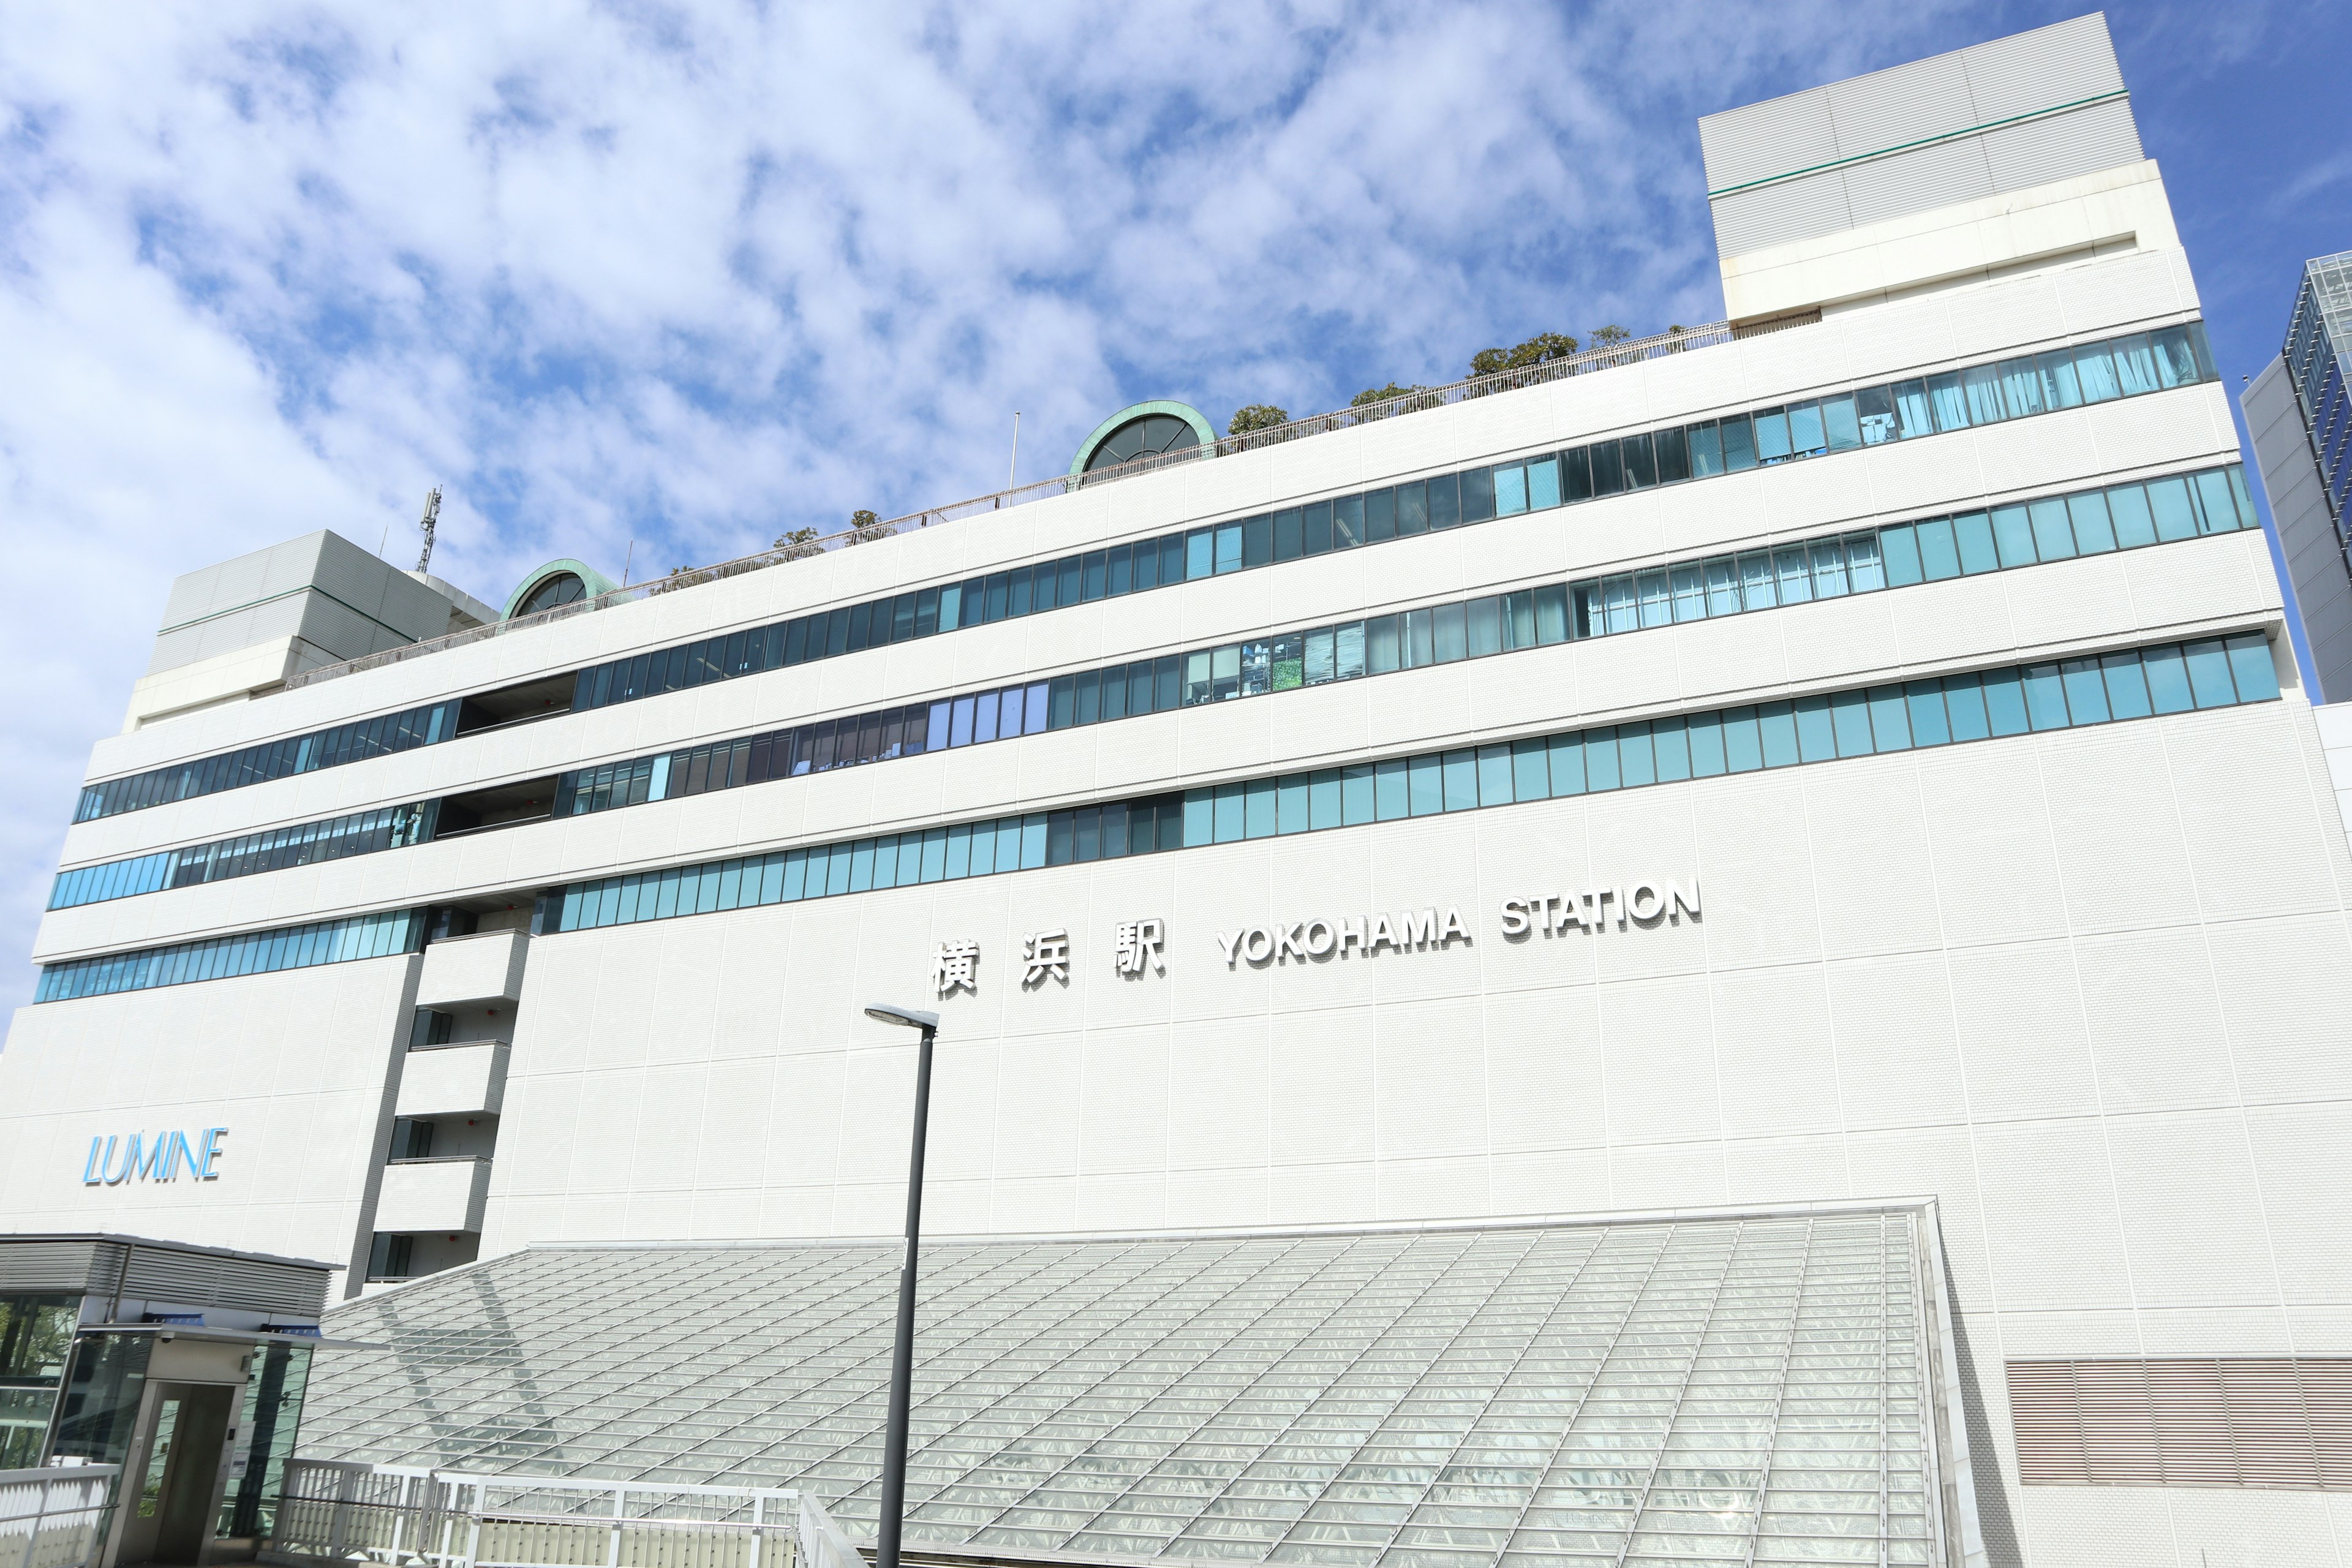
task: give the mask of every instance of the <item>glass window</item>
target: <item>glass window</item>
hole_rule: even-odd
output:
[[[1397,532],[1400,537],[1413,536],[1428,531],[1431,518],[1427,486],[1424,482],[1395,487]]]
[[[2228,471],[2212,468],[2193,477],[2204,532],[2210,533],[2235,531],[2240,524]]]
[[[1979,678],[1991,733],[1997,737],[2025,733],[2030,727],[2021,671],[2014,668],[1987,673]]]
[[[1304,522],[1302,510],[1294,508],[1276,513],[1273,520],[1273,561],[1286,562],[1298,558],[1304,552]]]
[[[1245,792],[1242,784],[1217,785],[1213,791],[1215,832],[1213,840],[1220,844],[1242,840],[1245,826]]]
[[[1182,844],[1188,847],[1215,843],[1214,818],[1214,792],[1207,788],[1186,791],[1183,807]],[[975,866],[977,870],[978,856],[975,852]]]
[[[1464,517],[1459,493],[1462,477],[1456,473],[1431,478],[1427,482],[1431,527],[1434,530],[1449,529],[1459,524]]]
[[[2054,663],[2028,667],[2022,673],[2028,716],[2032,728],[2037,731],[2065,729],[2069,722],[2060,667]]]
[[[1812,592],[1815,598],[1843,597],[1848,591],[1847,567],[1842,541],[1832,539],[1818,542],[1810,546],[1812,566]]]
[[[1976,574],[1995,570],[2002,563],[1996,547],[1993,527],[1988,513],[1979,512],[1956,517],[1952,521],[1963,574]]]
[[[2189,328],[2181,326],[2161,329],[2150,334],[2150,345],[2158,384],[2160,387],[2168,388],[2196,384],[2200,379]]]
[[[1412,814],[1408,785],[1408,763],[1406,759],[1391,759],[1374,764],[1375,773],[1377,819],[1384,821],[1405,817]]]
[[[1222,575],[1243,568],[1244,524],[1237,521],[1220,525],[1214,531],[1215,549],[1214,574]]]
[[[1897,438],[1899,428],[1891,388],[1881,386],[1860,389],[1854,395],[1857,419],[1862,443],[1866,446],[1887,443]]]
[[[2196,517],[2186,479],[2175,477],[2147,482],[2146,488],[2158,541],[2170,542],[2192,537],[2197,531]]]
[[[1738,573],[1736,561],[1728,556],[1714,558],[1705,563],[1706,591],[1708,615],[1720,616],[1738,613],[1741,607]]]
[[[1512,792],[1511,798],[1522,802],[1549,798],[1550,789],[1547,742],[1540,738],[1515,742],[1509,748]]]
[[[2281,693],[2270,646],[2263,633],[2248,633],[2229,638],[2226,645],[2239,702],[2251,702],[2276,699]]]
[[[2000,422],[2009,416],[2002,397],[2000,367],[1991,365],[1971,367],[1962,374],[1969,418],[1973,425],[1983,425]]]
[[[1687,427],[1687,443],[1692,474],[1699,478],[1713,477],[1725,471],[1721,436],[1715,423],[1711,421]]]
[[[1551,795],[1555,797],[1571,796],[1584,793],[1585,780],[1582,755],[1582,738],[1579,733],[1552,735],[1549,743],[1549,773]]]
[[[1731,472],[1743,471],[1757,467],[1756,441],[1751,421],[1746,415],[1725,416],[1719,423],[1726,470]]]
[[[1909,732],[1916,745],[1925,747],[1947,744],[1951,739],[1940,682],[1932,679],[1908,683],[1904,689]]]
[[[1927,378],[1927,390],[1938,430],[1948,432],[1969,427],[1970,423],[1967,399],[1960,372],[1952,372]]]
[[[1911,525],[1882,529],[1878,541],[1885,581],[1892,586],[1914,585],[1925,580],[1916,531]]]
[[[1759,705],[1756,710],[1756,719],[1760,739],[1763,763],[1768,769],[1791,765],[1800,761],[1798,733],[1793,703],[1785,700]]]
[[[1426,753],[1408,759],[1408,781],[1410,814],[1414,816],[1442,813],[1445,808],[1444,757],[1437,753]]]
[[[1727,771],[1722,715],[1709,713],[1692,717],[1685,722],[1692,775],[1698,777],[1719,776]]]
[[[1465,605],[1457,603],[1435,607],[1429,615],[1433,649],[1433,661],[1439,663],[1455,662],[1468,657]]]
[[[1097,722],[1100,717],[1099,690],[1100,671],[1089,670],[1076,676],[1074,680],[1075,693],[1073,722],[1077,725],[1087,725]]]
[[[1840,397],[1823,397],[1821,401],[1821,432],[1831,451],[1848,451],[1863,445],[1863,427],[1853,416],[1853,393],[1845,393]]]
[[[2084,554],[2109,552],[2117,548],[2115,530],[2109,514],[2105,491],[2092,490],[2065,498],[2075,547]]]
[[[1365,531],[1362,537],[1368,542],[1382,542],[1396,537],[1396,497],[1392,489],[1385,489],[1366,493],[1363,499],[1366,510]]]
[[[1243,787],[1244,801],[1244,837],[1250,840],[1275,836],[1279,824],[1279,781],[1276,779],[1249,780]]]
[[[1775,580],[1779,604],[1787,605],[1809,602],[1811,596],[1811,571],[1806,548],[1800,544],[1779,548],[1773,554]]]
[[[2122,395],[2133,395],[2159,390],[2159,384],[2147,334],[2140,333],[2112,341],[2108,345],[2116,363]]]
[[[1321,628],[1307,633],[1303,677],[1305,684],[1311,686],[1328,682],[1336,679],[1336,665],[1334,658],[1334,634],[1330,628]]]
[[[2143,650],[2140,658],[2155,713],[2161,715],[2189,710],[2196,705],[2185,660],[2179,646]]]
[[[2061,668],[2068,714],[2072,723],[2081,725],[2106,722],[2110,716],[2100,660],[2095,658],[2065,661]]]
[[[1961,570],[1957,538],[1951,519],[1932,519],[1916,525],[1923,576],[1928,581],[1940,581],[1959,575]]]
[[[1334,658],[1337,679],[1350,679],[1365,674],[1367,668],[1366,645],[1366,622],[1353,622],[1336,627],[1334,635]]]
[[[1246,568],[1259,567],[1271,563],[1273,557],[1273,517],[1262,514],[1244,521],[1242,525],[1243,542],[1243,565]]]
[[[1493,472],[1495,510],[1497,517],[1516,515],[1528,510],[1526,469],[1522,466],[1498,467]]]
[[[2210,639],[2185,645],[2184,653],[2197,708],[2203,709],[2232,705],[2235,699],[2226,647],[2221,639]]]
[[[1639,603],[1634,576],[1627,574],[1605,580],[1601,586],[1602,600],[1606,607],[1606,621],[1595,627],[1596,631],[1617,633],[1639,629]]]
[[[1433,612],[1424,609],[1406,612],[1402,617],[1401,652],[1406,668],[1427,668],[1435,662]]]
[[[1139,550],[1149,561],[1156,561],[1156,542],[1146,541],[1140,546],[1122,545],[1108,552],[1108,593],[1109,596],[1124,596],[1137,588],[1133,565],[1134,553]]]
[[[1927,383],[1920,379],[1895,384],[1892,390],[1901,439],[1910,439],[1935,434],[1936,427]]]
[[[1955,742],[1968,742],[1989,738],[1991,733],[1989,713],[1983,697],[1980,678],[1975,675],[1945,678],[1941,684],[1952,737]]]
[[[950,730],[948,742],[950,747],[962,747],[972,742],[976,700],[970,697],[956,699],[950,710]],[[993,702],[992,699],[990,704],[992,717],[993,713]]]
[[[1309,785],[1309,816],[1311,827],[1316,830],[1338,827],[1345,824],[1341,769],[1318,770],[1311,775]]]
[[[1572,503],[1591,498],[1593,494],[1590,449],[1585,447],[1565,450],[1559,456],[1561,466],[1564,501]]]
[[[1788,406],[1790,447],[1793,454],[1800,456],[1812,455],[1827,450],[1828,443],[1821,404],[1812,400]]]
[[[1465,748],[1444,753],[1443,764],[1444,810],[1450,811],[1475,809],[1480,805],[1480,774],[1477,752]]]
[[[2075,374],[2081,389],[2081,399],[2085,404],[2095,404],[2121,396],[2121,390],[2112,357],[2106,344],[2080,345],[2072,352]]]
[[[1561,505],[1561,490],[1559,466],[1556,458],[1549,458],[1528,463],[1525,468],[1529,510],[1546,510]]]
[[[1626,488],[1630,490],[1655,487],[1657,479],[1654,448],[1651,435],[1645,432],[1625,437],[1621,444],[1625,470]]]
[[[1765,551],[1738,557],[1738,562],[1746,609],[1751,611],[1774,607],[1777,602],[1771,556]]]
[[[1552,646],[1569,639],[1568,590],[1564,584],[1550,584],[1535,591],[1535,605],[1537,635],[1538,646]]]
[[[1344,823],[1351,826],[1376,821],[1375,796],[1375,769],[1371,764],[1362,764],[1341,769],[1342,801]]]
[[[1367,638],[1367,668],[1371,675],[1391,672],[1402,667],[1400,643],[1400,617],[1392,615],[1372,618],[1365,623]]]
[[[1799,699],[1793,706],[1800,755],[1802,761],[1809,763],[1831,760],[1837,756],[1836,735],[1828,697],[1818,695]]]
[[[1107,552],[1090,552],[1082,558],[1081,602],[1089,603],[1098,601],[1108,595],[1108,559]]]
[[[1636,583],[1641,609],[1641,625],[1645,627],[1654,627],[1669,624],[1673,618],[1669,573],[1663,569],[1638,574]]]
[[[2111,515],[2119,544],[2126,549],[2154,543],[2157,538],[2153,516],[2143,487],[2136,483],[2108,488],[2105,493],[2106,504]]]
[[[1687,727],[1685,720],[1677,718],[1654,721],[1650,726],[1652,748],[1656,777],[1659,782],[1680,782],[1691,776],[1691,752]]]
[[[1778,407],[1756,411],[1752,416],[1758,459],[1768,466],[1786,460],[1791,454],[1790,437],[1787,410]]]
[[[2028,506],[2036,553],[2041,561],[2049,562],[2071,558],[2075,554],[2074,531],[2065,502],[2061,498],[2033,501]]]
[[[1538,646],[1536,629],[1536,593],[1532,590],[1523,590],[1507,596],[1504,603],[1504,640],[1506,647],[1515,650],[1526,649]]]
[[[1999,368],[2002,398],[2011,417],[2020,417],[2043,413],[2042,381],[2034,358],[2029,356],[2004,362]]]
[[[1645,786],[1657,781],[1651,724],[1645,721],[1621,725],[1616,728],[1617,762],[1621,784],[1625,787]]]
[[[2137,654],[2127,652],[2105,656],[2102,661],[2107,704],[2115,718],[2125,720],[2149,717],[2153,711],[2140,658]]]
[[[1214,564],[1214,531],[1211,529],[1192,530],[1185,535],[1185,580],[1195,580],[1213,575]]]
[[[1499,595],[1472,601],[1466,607],[1468,656],[1475,658],[1498,653],[1504,650],[1504,601]]]
[[[2058,410],[2078,406],[2083,401],[2072,351],[2057,350],[2036,356],[2042,382],[2042,402],[2046,409]]]
[[[1765,765],[1762,736],[1757,711],[1752,706],[1726,710],[1722,716],[1722,731],[1727,771],[1735,773],[1759,770]]]
[[[1672,570],[1672,590],[1675,607],[1674,617],[1678,623],[1705,619],[1706,613],[1704,568],[1699,563],[1675,566]]]
[[[1655,456],[1658,483],[1664,484],[1680,482],[1690,478],[1689,455],[1682,427],[1670,427],[1654,432]]]
[[[1623,488],[1623,467],[1619,443],[1613,439],[1593,444],[1589,449],[1591,455],[1593,492],[1596,497],[1605,497],[1620,493]]]
[[[1614,731],[1606,727],[1583,732],[1582,741],[1585,786],[1588,792],[1600,793],[1614,790],[1620,786],[1619,759]],[[1556,792],[1559,774],[1556,765],[1554,775]]]
[[[1875,751],[1883,752],[1909,749],[1912,743],[1904,688],[1897,684],[1870,689],[1867,699],[1872,742]],[[1843,754],[1845,742],[1841,735],[1841,750]]]

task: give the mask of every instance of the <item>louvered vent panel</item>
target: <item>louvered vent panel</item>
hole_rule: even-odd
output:
[[[89,1238],[0,1241],[0,1292],[25,1292],[103,1294],[110,1290],[121,1256],[121,1248]]]
[[[2022,1482],[2048,1485],[2246,1487],[2289,1489],[2352,1489],[2352,1360],[2185,1360],[2012,1362],[2006,1368]]]

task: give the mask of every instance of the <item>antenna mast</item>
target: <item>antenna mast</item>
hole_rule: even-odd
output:
[[[436,486],[429,489],[420,524],[424,537],[423,548],[415,572],[419,574],[426,573],[435,543],[437,521],[441,504],[442,493],[440,488]]]

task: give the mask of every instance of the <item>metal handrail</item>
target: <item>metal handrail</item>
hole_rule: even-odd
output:
[[[87,1465],[0,1471],[0,1568],[83,1568],[97,1556],[110,1522],[121,1467],[113,1465]]]
[[[287,678],[281,689],[289,690],[668,593],[890,538],[905,532],[1073,492],[1086,487],[1151,474],[1181,463],[1252,451],[1578,375],[1608,370],[1820,321],[1818,310],[1752,323],[1718,322],[1606,344],[1535,364],[1472,377],[1235,436],[1218,437],[1208,446],[1141,456],[1110,467],[1031,482],[791,545],[773,548],[508,619],[297,673]]]

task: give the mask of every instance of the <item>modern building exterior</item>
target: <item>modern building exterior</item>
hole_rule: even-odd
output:
[[[1235,440],[1171,403],[1109,418],[1052,484],[627,592],[561,563],[516,591],[506,616],[99,742],[0,1070],[0,1201],[21,1229],[122,1229],[344,1260],[331,1333],[389,1347],[321,1363],[303,1419],[309,1456],[807,1488],[870,1530],[912,1054],[863,1004],[936,1006],[943,1017],[932,1120],[912,1540],[943,1560],[1309,1562],[1395,1568],[1685,1562],[2336,1563],[2352,1306],[2340,1173],[2352,1151],[2352,860],[2179,239],[2097,16],[1702,121],[1730,321]]]
[[[2352,555],[2348,555],[2344,514],[2352,490],[2352,397],[2339,345],[2352,344],[2352,250],[2307,262],[2282,353],[2244,391],[2241,400],[2255,448],[2258,470],[2281,541],[2325,701],[2352,699]]]

